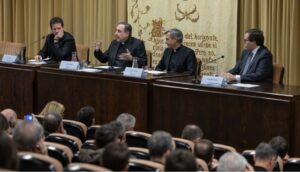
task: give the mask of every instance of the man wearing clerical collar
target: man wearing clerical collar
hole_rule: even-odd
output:
[[[98,42],[95,44],[95,48],[94,55],[100,62],[104,63],[108,62],[109,67],[110,66],[115,66],[124,68],[127,67],[131,67],[132,65],[133,58],[137,58],[138,66],[138,67],[142,67],[147,65],[147,61],[146,52],[144,44],[144,42],[131,36],[132,32],[132,26],[129,24],[125,22],[121,22],[117,25],[115,33],[115,40],[112,41],[108,49],[104,52],[100,49],[102,42]]]
[[[183,38],[183,33],[179,30],[175,28],[171,29],[166,32],[166,43],[168,47],[164,50],[163,56],[160,61],[156,67],[156,70],[162,71],[164,70],[174,72],[187,72],[193,75],[195,74],[197,66],[196,58],[194,50],[191,49],[183,45],[182,46]]]

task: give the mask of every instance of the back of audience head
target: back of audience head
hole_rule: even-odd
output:
[[[46,104],[46,105],[43,109],[39,115],[45,116],[46,114],[51,113],[56,113],[61,115],[62,117],[64,114],[65,109],[64,105],[56,101],[50,101],[50,102]]]
[[[77,113],[77,115],[78,121],[79,121],[83,123],[88,127],[91,127],[89,126],[94,125],[95,121],[95,109],[91,106],[86,106],[82,107]]]
[[[192,124],[188,125],[186,125],[183,130],[182,133],[181,137],[184,139],[190,140],[194,142],[195,143],[196,143],[200,140],[201,140],[203,136],[203,132],[201,128],[199,126]]]
[[[12,130],[13,130],[16,124],[17,119],[17,115],[15,111],[12,109],[7,108],[7,109],[2,110],[1,113],[4,115],[8,122],[9,126],[8,130],[9,134],[12,134]]]
[[[13,137],[13,139],[16,144],[18,150],[21,151],[35,152],[38,153],[46,154],[44,144],[44,130],[42,126],[41,126],[39,122],[29,121],[20,121],[22,122],[18,123],[14,130]]]
[[[0,160],[0,168],[3,169],[13,170],[17,170],[18,166],[18,161],[17,150],[15,144],[11,138],[5,132],[1,131],[0,132],[0,155],[1,153]]]
[[[1,112],[0,115],[0,132],[4,131],[5,132],[9,134],[9,124],[7,120],[3,114]]]
[[[189,151],[187,150],[181,149],[177,149],[170,153],[170,154],[166,159],[165,167],[165,171],[197,171],[197,165],[195,156]]]
[[[43,125],[46,132],[51,133],[64,133],[63,121],[62,116],[56,113],[48,113],[50,114],[46,114],[44,118]]]
[[[217,171],[238,171],[243,172],[241,171],[246,171],[250,170],[249,167],[250,167],[247,161],[243,156],[236,152],[228,152],[221,156],[221,157],[219,160],[219,164],[217,168]]]
[[[162,163],[166,162],[165,161],[165,159],[170,153],[170,152],[174,150],[174,142],[172,138],[171,134],[168,133],[164,131],[155,131],[149,139],[148,142],[148,147],[151,158],[152,161],[156,161]]]
[[[105,124],[98,128],[97,129],[95,133],[95,143],[98,149],[103,148],[109,143],[114,142],[116,142],[118,137],[116,131],[115,133],[113,126],[109,124]]]
[[[132,115],[128,113],[123,113],[121,114],[120,114],[116,120],[117,121],[122,123],[125,128],[126,131],[133,131],[135,126],[136,120],[136,118]]]
[[[209,167],[213,159],[214,152],[214,148],[213,143],[209,140],[205,139],[201,139],[198,143],[195,144],[194,153],[196,157],[202,159],[206,162]]]
[[[278,155],[283,159],[284,159],[288,152],[288,143],[286,139],[281,136],[276,136],[271,139],[269,143],[272,148],[277,151]]]
[[[275,166],[277,162],[277,158],[278,154],[277,154],[276,150],[273,149],[269,144],[262,142],[256,147],[255,154],[255,166],[262,167],[269,171],[272,171]]]
[[[103,153],[102,164],[105,167],[114,171],[127,171],[128,169],[129,156],[130,156],[127,145],[125,143],[121,143],[113,142],[105,146],[105,149]]]
[[[119,141],[124,142],[126,141],[125,130],[125,129],[122,123],[117,121],[113,121],[109,123],[113,129],[113,130],[115,133],[117,137],[118,140],[119,138]]]

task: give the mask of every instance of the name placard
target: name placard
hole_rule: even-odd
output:
[[[123,73],[124,76],[139,77],[139,78],[142,77],[143,71],[143,69],[141,68],[136,68],[126,67]]]
[[[80,67],[80,65],[78,61],[61,61],[59,68],[59,69],[68,70],[78,70]]]
[[[215,76],[203,75],[201,80],[201,84],[206,85],[208,85],[221,86],[225,84],[225,80],[224,77],[219,76]]]
[[[15,63],[17,60],[17,56],[15,55],[4,54],[2,58],[2,62],[7,63]]]

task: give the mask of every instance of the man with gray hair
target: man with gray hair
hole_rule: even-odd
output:
[[[165,160],[168,155],[175,149],[175,144],[172,138],[171,134],[168,133],[164,131],[155,131],[149,139],[148,142],[148,147],[151,159],[151,161],[157,162],[163,164],[165,163]]]
[[[13,139],[17,146],[18,151],[22,151],[33,152],[43,154],[47,154],[47,149],[44,143],[44,130],[40,123],[36,121],[26,121],[24,120],[17,124],[16,128],[14,129],[13,138]]]
[[[277,162],[277,158],[278,154],[269,144],[262,142],[256,147],[255,154],[255,165],[254,167],[255,171],[273,171],[273,169],[275,166]]]
[[[168,47],[164,51],[163,56],[157,66],[155,70],[163,71],[163,70],[182,73],[183,72],[187,72],[194,76],[197,67],[197,63],[195,54],[194,50],[191,49],[187,47],[182,44],[183,40],[183,33],[178,29],[174,28],[169,30],[166,33],[166,43]]]
[[[131,114],[127,113],[123,113],[119,115],[116,120],[117,121],[121,123],[122,123],[125,128],[126,131],[133,131],[135,126],[136,120],[136,118]]]
[[[219,160],[219,165],[218,163],[217,171],[241,171],[239,172],[246,171],[253,171],[252,167],[249,165],[247,161],[243,156],[236,152],[228,152],[221,156],[221,157]]]
[[[16,124],[17,119],[17,115],[15,111],[12,109],[8,108],[1,111],[1,112],[7,120],[9,124],[8,133],[11,134],[12,134],[14,128]]]

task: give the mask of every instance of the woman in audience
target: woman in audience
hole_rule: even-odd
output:
[[[64,105],[56,101],[50,101],[43,109],[39,115],[45,116],[47,114],[52,113],[56,113],[62,115],[62,117],[63,117],[65,109]]]

